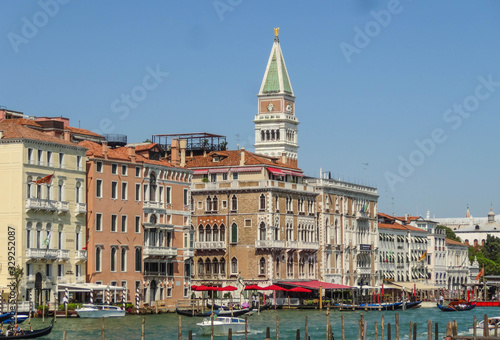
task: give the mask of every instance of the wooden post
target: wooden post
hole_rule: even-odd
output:
[[[341,315],[341,339],[344,340],[345,340],[345,330],[344,315]]]
[[[232,328],[229,328],[228,333],[228,340],[232,340]]]
[[[193,338],[192,334],[192,330],[189,330],[188,336],[188,340],[192,340]]]
[[[248,332],[248,315],[245,315],[245,340],[247,340]]]
[[[43,289],[42,292],[42,323],[44,323],[45,307],[45,297],[43,293]]]
[[[66,340],[67,338],[67,332],[65,329],[63,332],[63,340]]]
[[[452,325],[450,320],[447,324],[446,333],[447,338],[448,336],[451,337],[452,335]]]
[[[375,340],[377,340],[378,334],[377,322],[375,321],[374,325],[375,335]]]
[[[438,329],[438,324],[436,321],[435,326],[435,340],[439,340]]]
[[[143,317],[142,322],[141,338],[141,340],[145,340],[145,317]]]
[[[488,321],[488,317],[486,313],[484,316],[483,327],[483,335],[484,337],[488,337],[489,335]]]
[[[359,323],[359,338],[362,340],[364,339],[364,316],[361,312]]]
[[[458,334],[457,335],[458,331],[458,326],[456,320],[453,320],[452,327],[453,336],[456,337]]]
[[[300,329],[297,329],[296,334],[296,340],[300,340]]]
[[[381,340],[384,340],[384,315],[382,315],[381,320]]]
[[[308,318],[306,315],[305,320],[305,335],[304,339],[307,340],[308,338]]]
[[[327,307],[326,317],[327,321],[326,319],[327,327],[327,338],[328,340],[331,332],[329,332],[329,328],[330,324],[329,319],[330,319],[329,312],[329,307]]]
[[[417,339],[417,323],[414,323],[413,330],[413,338],[416,339]]]
[[[390,340],[391,340],[391,325],[389,322],[387,325],[387,339]]]
[[[182,330],[181,315],[178,315],[178,340],[182,340]]]
[[[368,323],[364,322],[363,333],[363,340],[366,340],[367,338],[367,324]]]
[[[410,321],[409,336],[409,340],[415,340],[417,339],[412,339],[413,322],[414,321]]]
[[[267,327],[266,330],[266,340],[271,340],[270,335],[270,327]]]
[[[428,320],[428,340],[432,340],[432,321],[430,320]]]
[[[276,318],[276,340],[279,340],[279,315],[277,315]]]
[[[105,330],[104,321],[104,317],[101,317],[101,340],[104,340],[105,338],[105,334],[104,336]]]
[[[396,330],[396,340],[399,340],[399,314],[397,313],[395,314]]]
[[[57,320],[57,315],[58,305],[57,294],[55,294],[55,300],[54,315],[54,322],[58,321]]]
[[[362,340],[362,321],[360,318],[358,321],[358,340]]]
[[[494,336],[497,337],[498,337],[498,323],[495,323],[494,332]]]
[[[328,324],[327,329],[327,340],[333,340],[332,332],[332,328],[330,324]]]

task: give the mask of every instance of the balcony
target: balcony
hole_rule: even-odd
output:
[[[59,253],[58,249],[36,248],[30,248],[26,249],[26,257],[29,259],[37,260],[41,259],[50,260],[54,260],[58,257]]]
[[[75,253],[75,260],[78,261],[86,261],[87,259],[87,250],[76,250]]]
[[[177,254],[177,248],[166,247],[158,246],[144,246],[143,251],[143,255],[146,257],[162,256],[171,257],[175,257]]]
[[[144,201],[143,204],[143,209],[145,210],[149,210],[153,212],[165,212],[166,210],[165,206],[163,202],[151,201]]]
[[[371,273],[371,268],[369,267],[358,267],[357,269],[357,273],[362,275],[365,274],[371,274],[372,272]]]
[[[369,218],[369,216],[367,212],[358,211],[356,214],[356,219],[359,220],[368,220]]]
[[[83,215],[87,213],[87,207],[85,203],[75,203],[75,214],[78,215]]]
[[[281,240],[255,240],[255,246],[256,248],[267,249],[284,249],[285,247],[285,241]]]
[[[56,204],[58,214],[64,214],[68,212],[69,210],[69,202],[59,201],[57,201]]]
[[[192,249],[185,249],[183,252],[184,259],[185,258],[195,257],[194,256],[194,250]]]
[[[297,248],[297,249],[305,251],[315,251],[319,250],[319,242],[306,242],[298,241]]]
[[[43,199],[33,198],[28,198],[26,201],[26,210],[29,211],[29,210],[38,211],[53,212],[57,210],[57,201]]]
[[[226,250],[226,243],[223,241],[209,241],[205,242],[195,242],[193,247],[197,250]]]
[[[57,260],[60,261],[66,261],[70,259],[70,251],[68,250],[63,249],[59,249],[58,251],[57,249]]]

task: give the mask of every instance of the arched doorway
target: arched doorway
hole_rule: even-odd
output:
[[[41,305],[42,303],[41,298],[42,300],[42,275],[39,271],[35,276],[35,301],[39,304],[37,305]]]
[[[156,300],[157,285],[156,280],[152,280],[150,284],[150,304],[154,301]]]

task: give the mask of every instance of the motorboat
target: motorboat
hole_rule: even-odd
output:
[[[245,333],[245,319],[241,318],[233,317],[214,317],[213,320],[209,316],[208,318],[204,318],[202,322],[197,323],[196,325],[199,326],[203,335],[211,335],[212,325],[213,323],[213,335],[226,335],[229,333],[229,329],[231,329],[233,334],[238,334]],[[247,326],[247,332],[249,329]]]
[[[84,304],[81,308],[74,310],[80,318],[91,318],[112,317],[121,317],[125,316],[126,311],[117,306],[109,305]]]
[[[251,311],[247,308],[243,308],[245,309],[231,310],[221,310],[223,309],[215,310],[214,308],[214,313],[219,316],[236,317],[250,312]],[[208,310],[204,312],[194,312],[194,315],[192,310],[186,309],[188,310],[183,310],[176,308],[176,313],[180,315],[187,316],[207,317],[211,315],[212,311]]]
[[[27,315],[22,314],[18,314],[17,317],[17,323],[19,324],[23,322],[30,317]],[[9,318],[4,320],[3,323],[4,324],[10,324],[15,323],[16,319],[15,315],[13,315]]]
[[[494,317],[488,318],[488,325],[489,333],[490,337],[494,333],[495,327],[500,328],[500,316],[498,316]],[[476,323],[476,335],[479,336],[485,336],[484,333],[484,320],[482,320]],[[473,327],[469,327],[469,333],[473,335]]]

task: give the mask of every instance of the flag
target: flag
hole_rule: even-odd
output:
[[[484,266],[483,268],[479,273],[476,278],[476,282],[477,281],[479,280],[482,275],[483,277],[484,271]]]
[[[44,241],[43,243],[48,249],[50,242],[51,236],[51,232],[49,232],[48,231],[47,236]]]
[[[90,239],[90,235],[89,233],[86,244],[82,249],[83,250],[87,250]]]
[[[51,174],[49,175],[48,175],[36,181],[35,180],[36,185],[43,184],[50,184],[53,176],[55,174]]]
[[[420,262],[426,258],[427,256],[427,251],[425,251],[420,258],[419,261]]]

